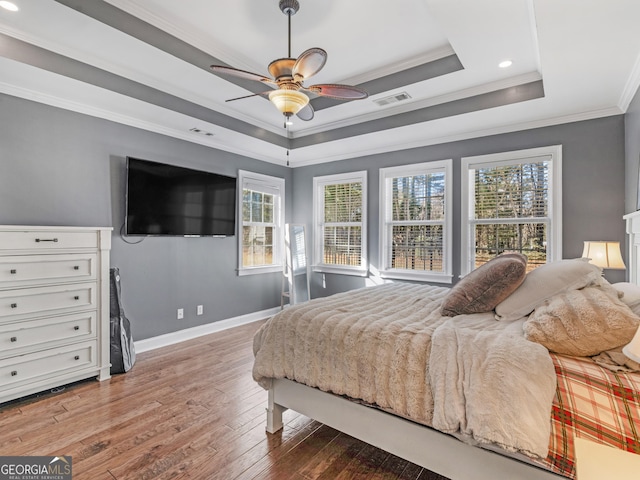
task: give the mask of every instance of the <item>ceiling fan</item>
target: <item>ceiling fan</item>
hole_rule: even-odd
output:
[[[368,98],[368,93],[362,89],[353,86],[337,84],[320,84],[305,86],[303,82],[320,71],[326,63],[327,57],[327,52],[320,48],[311,48],[305,51],[297,58],[291,58],[291,18],[299,9],[299,2],[295,0],[279,0],[279,9],[288,17],[288,57],[275,60],[270,63],[268,67],[269,72],[273,78],[250,72],[221,65],[211,65],[211,69],[215,72],[227,74],[246,79],[253,80],[277,86],[278,89],[226,100],[228,102],[261,95],[268,96],[269,99],[285,117],[285,127],[290,121],[291,116],[295,114],[302,120],[309,121],[314,117],[314,111],[305,92],[326,97],[343,100],[352,100]]]

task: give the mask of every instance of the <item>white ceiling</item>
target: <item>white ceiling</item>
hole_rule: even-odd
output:
[[[292,166],[297,166],[547,125],[624,113],[640,84],[640,4],[639,0],[300,0],[300,11],[292,17],[292,54],[294,58],[309,47],[321,47],[329,53],[326,66],[306,84],[321,83],[364,84],[373,87],[370,98],[318,109],[310,122],[297,121],[285,131],[281,114],[262,96],[226,103],[227,99],[254,93],[234,83],[234,78],[216,76],[208,70],[209,63],[223,63],[266,76],[270,61],[287,56],[287,17],[280,12],[277,0],[12,0],[20,9],[17,13],[0,9],[0,91],[275,163],[284,164],[288,146]],[[424,81],[410,76],[411,69],[456,56],[462,68]],[[409,93],[411,100],[380,107],[372,101],[402,92]],[[541,81],[545,93],[524,100],[517,95]],[[514,61],[510,69],[497,68],[504,58]],[[189,131],[195,127],[215,135],[207,136]]]

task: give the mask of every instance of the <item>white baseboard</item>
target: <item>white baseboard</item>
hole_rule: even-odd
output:
[[[280,311],[279,306],[274,308],[223,320],[182,330],[137,341],[134,341],[135,353],[141,353],[195,338],[264,319],[269,317]]]

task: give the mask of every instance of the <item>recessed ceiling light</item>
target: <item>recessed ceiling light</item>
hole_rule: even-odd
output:
[[[497,65],[501,68],[507,68],[511,66],[513,62],[510,60],[505,60],[501,62]]]
[[[18,6],[10,1],[3,0],[1,1],[0,2],[0,7],[1,7],[7,10],[14,12],[19,10]]]

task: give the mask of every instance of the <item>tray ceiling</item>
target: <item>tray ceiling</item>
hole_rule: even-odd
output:
[[[293,167],[474,137],[623,113],[640,84],[640,30],[636,27],[640,12],[638,0],[568,0],[396,0],[389,2],[374,0],[300,0],[300,11],[292,17],[292,57],[313,46],[328,51],[328,63],[309,83],[343,83],[361,86],[369,92],[369,99],[347,102],[312,97],[316,117],[307,123],[297,119],[285,129],[282,116],[268,100],[260,96],[228,103],[224,100],[266,90],[266,84],[214,75],[208,65],[223,64],[265,75],[270,61],[287,56],[287,18],[279,10],[277,0],[192,0],[180,2],[164,0],[14,0],[19,12],[0,11],[0,92],[104,118],[156,132],[270,162],[285,164],[287,149]],[[497,67],[506,58],[514,63],[508,68]]]

